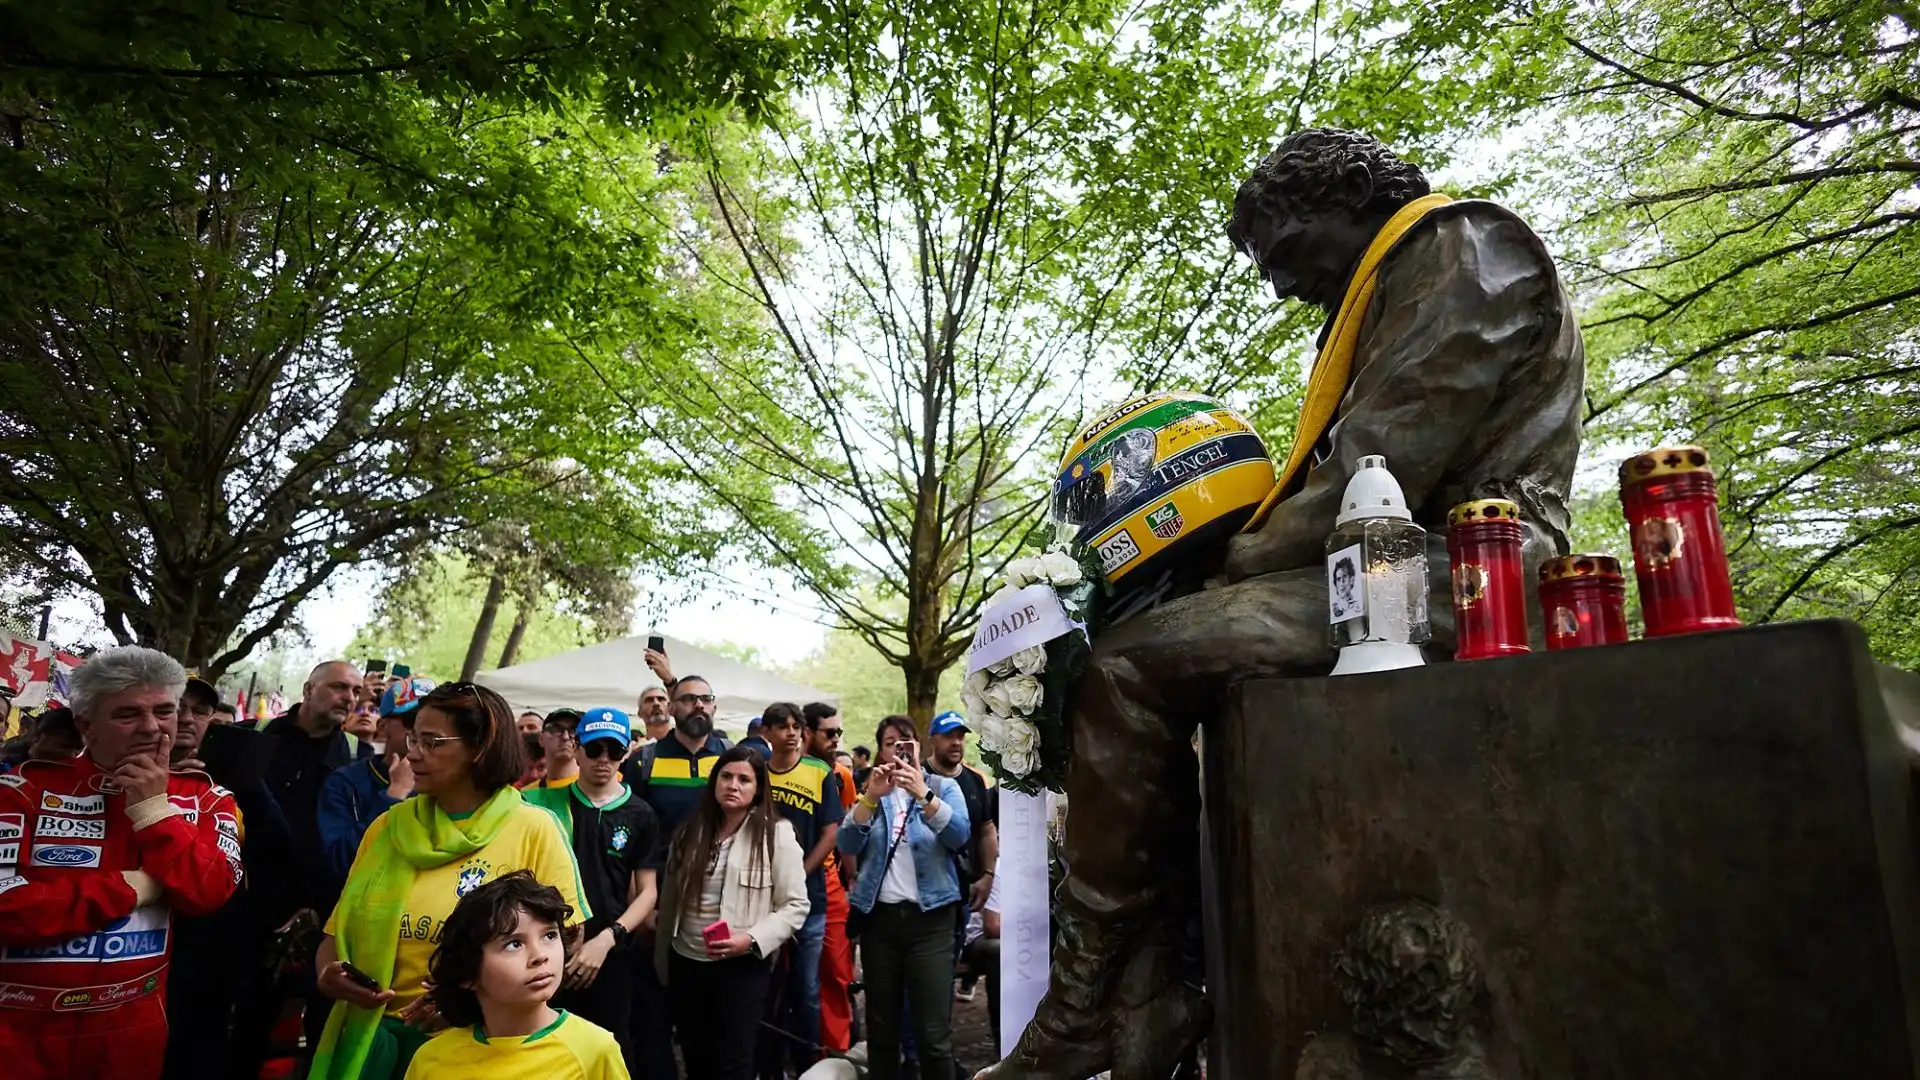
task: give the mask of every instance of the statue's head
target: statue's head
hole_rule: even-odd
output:
[[[1399,208],[1431,191],[1420,168],[1398,158],[1374,137],[1348,130],[1315,128],[1288,135],[1263,161],[1237,191],[1227,231],[1234,248],[1249,255],[1282,300],[1295,296],[1333,312],[1339,306],[1347,278],[1374,235]]]
[[[1335,982],[1353,1017],[1353,1034],[1360,1043],[1375,1054],[1414,1068],[1450,1061],[1464,1050],[1477,1020],[1485,988],[1468,928],[1443,910],[1420,900],[1408,900],[1370,908],[1348,939],[1335,964]]]

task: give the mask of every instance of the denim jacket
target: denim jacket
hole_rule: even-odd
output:
[[[850,907],[869,913],[876,903],[881,887],[887,850],[891,837],[889,828],[880,827],[883,822],[897,822],[904,810],[907,814],[907,832],[893,858],[913,857],[921,910],[927,911],[962,900],[953,854],[965,850],[971,832],[964,795],[953,780],[930,773],[925,775],[940,806],[930,821],[911,806],[912,797],[898,790],[881,800],[881,809],[865,824],[858,823],[850,810],[840,828],[835,846],[840,852],[859,857],[859,874],[849,894]]]

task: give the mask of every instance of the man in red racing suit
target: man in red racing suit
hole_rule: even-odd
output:
[[[237,818],[231,795],[201,774],[166,772],[183,672],[164,654],[131,647],[106,651],[74,674],[78,685],[87,666],[109,660],[108,692],[75,695],[76,719],[88,744],[80,756],[60,762],[28,762],[16,775],[0,776],[0,1061],[8,1080],[141,1080],[160,1076],[167,1035],[164,995],[173,913],[205,914],[222,906],[242,878]],[[158,680],[124,689],[128,677]]]

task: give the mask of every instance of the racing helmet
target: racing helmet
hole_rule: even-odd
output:
[[[1242,415],[1213,398],[1186,392],[1162,392],[1133,398],[1104,413],[1080,431],[1064,453],[1052,490],[1052,516],[1057,523],[1078,527],[1078,538],[1094,550],[1106,579],[1115,586],[1151,567],[1156,570],[1211,542],[1220,542],[1244,526],[1275,484],[1275,469],[1264,442]]]

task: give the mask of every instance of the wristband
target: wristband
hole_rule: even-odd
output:
[[[170,816],[174,816],[179,813],[163,792],[137,802],[127,801],[124,805],[124,810],[132,825],[134,831],[138,832]]]
[[[880,802],[863,793],[857,800],[858,804],[866,807],[871,811],[878,811],[880,808]]]

